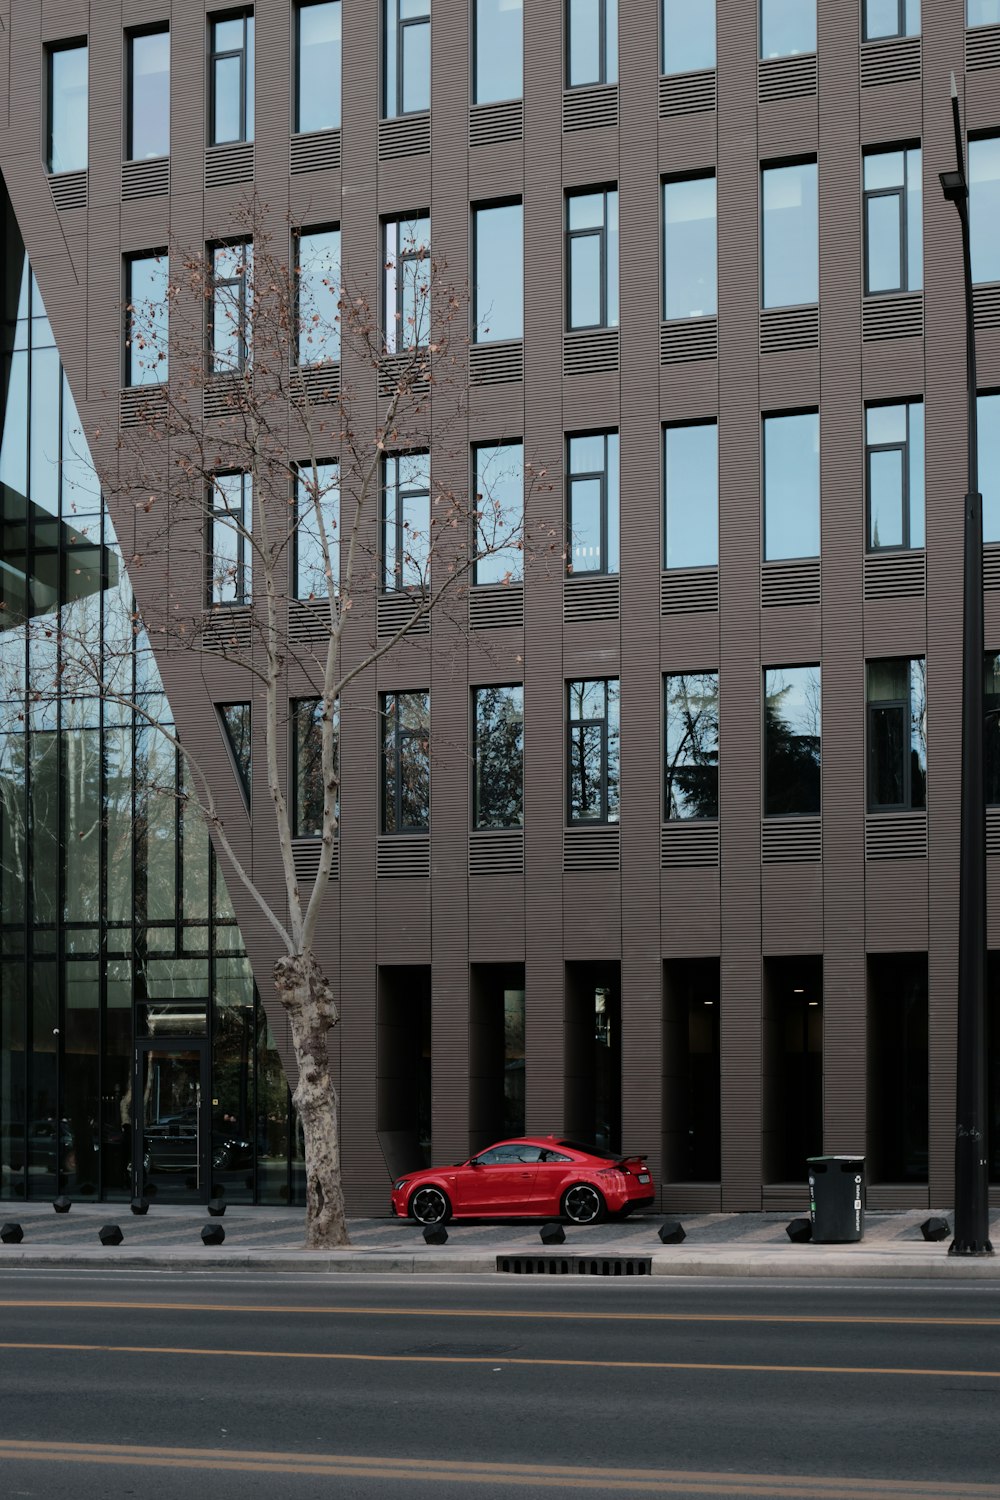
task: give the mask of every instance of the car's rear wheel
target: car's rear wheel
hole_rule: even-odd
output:
[[[586,1225],[598,1222],[604,1217],[606,1210],[605,1200],[599,1190],[587,1183],[578,1183],[571,1186],[565,1191],[562,1201],[562,1215],[572,1223],[580,1225]]]
[[[409,1206],[409,1214],[418,1223],[427,1226],[445,1223],[450,1216],[451,1206],[445,1193],[436,1187],[423,1187],[416,1190],[412,1195]]]

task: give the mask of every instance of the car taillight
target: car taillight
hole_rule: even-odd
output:
[[[599,1169],[597,1175],[604,1177],[616,1177],[622,1175],[621,1169],[614,1167],[616,1168]]]

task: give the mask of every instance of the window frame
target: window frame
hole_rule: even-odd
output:
[[[661,516],[661,572],[672,573],[719,568],[719,424],[717,416],[707,418],[693,418],[676,421],[662,421],[661,426],[661,481],[662,493]],[[670,564],[668,550],[670,543],[670,495],[668,454],[669,436],[673,431],[710,428],[715,432],[715,507],[714,524],[715,562]],[[760,501],[763,507],[763,489]],[[762,455],[762,481],[763,486],[763,459]]]
[[[134,307],[132,289],[133,268],[136,263],[146,261],[161,261],[166,265],[169,282],[169,248],[149,250],[139,250],[123,256],[124,282],[124,292],[122,362],[122,383],[124,389],[146,389],[165,384],[169,377],[169,307],[165,309],[164,330],[166,337],[166,359],[164,363],[164,376],[158,380],[138,381],[132,378],[136,372],[132,368],[134,349],[132,333]]]
[[[869,0],[862,0],[862,42],[866,43],[870,41],[885,41],[904,38],[909,34],[906,29],[906,20],[907,0],[895,0],[897,12],[897,28],[895,32],[880,35],[876,37],[871,37],[868,30],[869,14]]]
[[[316,469],[335,468],[337,472],[337,515],[336,532],[332,539],[328,537],[328,545],[335,571],[326,595],[311,595],[301,592],[300,574],[301,502],[302,472],[312,468],[311,463],[296,462],[294,466],[295,476],[292,480],[295,522],[295,529],[291,551],[291,582],[290,597],[303,603],[324,605],[332,598],[340,598],[340,510],[341,494],[339,457],[317,460]],[[333,490],[333,485],[319,499],[320,508],[324,507]]]
[[[474,202],[470,205],[470,255],[472,292],[470,300],[471,326],[471,344],[477,347],[485,347],[493,344],[523,341],[524,333],[524,201],[522,195]],[[521,208],[521,333],[515,337],[505,336],[501,338],[480,338],[480,333],[479,222],[480,214],[506,208]]]
[[[406,28],[426,26],[430,32],[432,21],[432,0],[427,0],[427,13],[418,17],[403,17],[400,13],[400,0],[382,0],[382,55],[384,119],[398,119],[415,117],[429,112],[429,108],[405,111],[403,106],[405,95],[404,36]],[[396,33],[395,54],[395,77],[392,83],[394,107],[389,109],[390,82],[389,75],[389,5],[394,7],[395,17],[393,24]],[[431,73],[433,61],[429,47],[428,98],[431,94]]]
[[[228,145],[249,144],[256,137],[248,132],[248,98],[252,96],[254,81],[248,79],[248,42],[247,21],[255,21],[254,7],[247,6],[208,15],[208,105],[206,122],[209,147]],[[239,112],[240,135],[233,140],[219,141],[214,140],[217,96],[217,64],[230,58],[238,58],[240,63]],[[217,24],[238,20],[243,22],[242,45],[237,49],[215,50],[215,28]]]
[[[415,448],[385,454],[382,458],[380,536],[380,594],[385,595],[409,594],[415,595],[425,592],[426,584],[407,583],[403,582],[405,557],[413,548],[405,548],[405,500],[426,496],[428,521],[426,566],[429,562],[431,545],[430,528],[432,481],[430,448]],[[427,457],[427,489],[403,488],[399,478],[399,465],[405,459]],[[386,538],[391,524],[394,534],[394,555],[397,560],[397,576],[391,583],[388,578],[387,565],[388,555]],[[392,463],[396,465],[396,477],[392,487],[393,498],[392,517],[390,522],[388,499],[390,488],[387,477],[388,466]]]
[[[662,812],[662,823],[674,826],[680,824],[688,825],[717,823],[719,819],[719,793],[721,762],[721,720],[720,671],[718,666],[701,670],[667,671],[662,674],[663,741]],[[670,706],[670,694],[669,683],[676,678],[700,678],[715,677],[716,726],[715,767],[699,768],[688,762],[673,767],[674,771],[690,768],[714,770],[715,800],[716,810],[714,814],[671,815],[671,796],[670,789],[671,767],[668,760]]]
[[[718,243],[718,175],[715,169],[660,177],[660,316],[663,323],[675,323],[700,321],[718,317],[718,270],[719,266]],[[711,181],[714,185],[714,221],[715,254],[714,263],[714,309],[710,312],[696,314],[670,315],[668,311],[667,199],[668,189],[703,181]]]
[[[479,18],[480,0],[471,0],[470,9],[470,42],[469,83],[470,107],[477,108],[492,104],[500,104],[523,99],[524,41],[523,4],[521,11],[521,65],[522,85],[520,94],[493,100],[481,101],[478,97],[478,76]]]
[[[795,661],[776,663],[762,663],[760,676],[761,692],[760,706],[761,710],[761,758],[760,773],[761,819],[770,823],[774,820],[791,820],[803,818],[821,818],[823,814],[823,732],[822,728],[823,710],[823,678],[822,661]],[[767,708],[768,700],[768,678],[771,673],[803,672],[812,670],[817,674],[819,693],[819,759],[817,768],[818,778],[818,807],[810,810],[774,812],[768,810],[769,794],[768,783],[769,757]]]
[[[321,708],[324,701],[322,695],[312,695],[305,697],[290,697],[288,714],[289,746],[288,762],[291,773],[291,793],[290,802],[292,837],[297,840],[318,840],[323,837],[322,829],[318,832],[303,832],[301,826],[302,809],[299,782],[300,710],[307,705],[315,705]],[[335,699],[333,709],[334,758],[339,774],[340,730],[340,710],[339,699]],[[339,838],[340,826],[340,791],[339,782],[335,804],[335,838]],[[319,719],[310,714],[310,726],[319,726],[322,714]]]
[[[383,323],[387,353],[394,356],[427,347],[419,341],[418,334],[422,332],[429,336],[430,328],[411,330],[412,342],[406,342],[406,268],[426,263],[428,267],[428,288],[430,284],[431,226],[429,210],[416,210],[408,214],[388,216],[381,221],[382,258],[381,299],[383,306]],[[399,231],[400,225],[426,223],[427,229],[426,245],[415,249],[401,250]],[[390,313],[388,280],[390,257],[393,264],[394,283],[393,304]],[[396,244],[390,255],[389,242],[389,229],[396,229]],[[415,273],[412,285],[417,287],[418,279]],[[388,348],[390,330],[392,334],[392,347]],[[424,306],[429,310],[429,295]]]
[[[474,684],[470,687],[472,762],[471,793],[471,827],[474,832],[500,832],[524,830],[524,686],[523,682]],[[522,740],[520,762],[520,816],[518,822],[502,823],[488,823],[480,821],[480,766],[479,753],[481,740],[479,726],[478,701],[481,693],[497,690],[507,691],[518,688],[521,696],[521,728]]]
[[[43,114],[45,132],[44,141],[44,159],[47,175],[60,176],[66,172],[85,171],[89,170],[89,35],[83,35],[70,38],[55,40],[44,45],[45,77],[45,106]],[[86,163],[83,168],[56,169],[53,164],[54,156],[53,128],[54,124],[54,58],[59,53],[81,49],[86,53],[87,90],[88,96],[87,121]]]
[[[226,709],[247,709],[249,721],[249,732],[252,745],[253,719],[252,701],[227,699],[215,703],[223,738],[248,811],[251,805],[252,757],[248,775],[240,762],[226,715]]]
[[[564,90],[569,91],[577,89],[604,87],[618,84],[617,48],[614,80],[608,78],[608,65],[609,41],[608,18],[609,4],[614,7],[614,22],[618,25],[618,0],[598,0],[598,26],[600,63],[598,79],[575,85],[570,80],[572,38],[571,18],[572,12],[572,0],[564,0],[563,20],[564,24]]]
[[[337,270],[340,279],[337,294],[339,306],[343,295],[342,266],[342,228],[340,223],[320,223],[322,224],[297,226],[292,233],[292,247],[295,276],[295,290],[294,305],[295,327],[293,362],[300,370],[320,368],[341,363],[342,345],[340,324],[336,326],[336,355],[313,358],[303,358],[302,290],[305,281],[301,248],[303,238],[337,233],[338,239]]]
[[[236,238],[213,241],[209,243],[212,294],[207,305],[208,324],[207,343],[209,374],[215,377],[243,377],[252,366],[251,335],[251,307],[248,295],[253,274],[253,240]],[[215,338],[217,323],[217,295],[220,287],[239,287],[239,293],[233,300],[238,310],[237,341],[239,354],[234,368],[219,368],[216,364]],[[242,274],[220,281],[216,274],[216,255],[218,251],[242,249]]]
[[[763,42],[764,19],[763,12],[766,0],[757,0],[757,25],[758,29],[757,48],[758,62],[765,61],[778,62],[790,58],[796,58],[807,57],[816,55],[818,43],[818,7],[817,0],[806,0],[813,5],[814,13],[814,43],[812,49],[780,53],[770,56],[765,56]]]
[[[891,401],[880,400],[864,403],[865,484],[865,550],[867,556],[877,556],[885,553],[924,550],[925,542],[915,546],[912,540],[911,447],[913,439],[911,428],[911,407],[923,404],[923,397]],[[887,544],[876,547],[872,544],[872,521],[871,510],[872,488],[872,455],[886,452],[900,452],[902,456],[903,518],[902,532],[904,540],[899,544]],[[869,443],[868,438],[868,413],[874,409],[900,406],[905,409],[906,436],[902,443]]]
[[[760,161],[758,168],[759,254],[759,305],[761,312],[799,307],[818,307],[820,296],[820,231],[819,215],[820,191],[818,154],[806,154]],[[808,302],[791,302],[769,303],[766,296],[766,275],[767,219],[765,205],[765,174],[790,168],[811,166],[815,173],[816,216],[815,223],[815,296]]]
[[[923,276],[919,287],[910,287],[910,239],[908,206],[909,186],[909,153],[915,150],[921,153],[921,173],[922,169],[922,144],[904,143],[900,145],[862,150],[862,224],[864,297],[883,296],[896,296],[910,292],[922,290]],[[889,198],[894,196],[898,199],[899,229],[899,262],[902,285],[894,288],[883,288],[873,291],[870,286],[871,237],[869,222],[869,203],[879,198]],[[867,189],[864,185],[864,173],[867,160],[878,156],[900,154],[903,159],[903,181],[900,187]]]
[[[385,837],[427,836],[430,831],[431,763],[430,746],[430,689],[396,689],[379,693],[380,834]],[[394,797],[394,829],[387,828],[388,789],[386,784],[387,704],[390,699],[398,701],[402,697],[421,697],[425,700],[427,725],[426,736],[426,761],[428,818],[426,825],[403,827],[402,822],[402,748],[405,741],[422,738],[424,731],[405,728],[401,726],[399,711],[396,706],[392,729],[392,746],[395,788]]]
[[[818,406],[782,408],[760,412],[760,423],[760,555],[762,563],[789,563],[822,558],[823,528],[822,408]],[[769,557],[768,552],[768,494],[767,425],[770,421],[807,416],[816,417],[817,447],[815,509],[817,544],[815,552]]]
[[[565,193],[564,227],[565,241],[565,276],[566,280],[565,301],[566,332],[580,332],[610,329],[620,326],[620,309],[618,322],[613,324],[608,322],[609,304],[609,254],[608,197],[613,193],[617,198],[619,190],[617,184],[592,187],[588,189],[574,189]],[[600,321],[583,324],[572,324],[573,291],[572,246],[574,239],[599,238],[600,256],[599,289],[599,309]],[[602,224],[598,227],[570,229],[570,204],[574,198],[593,197],[601,195],[603,199]],[[620,279],[620,264],[616,269]]]
[[[292,21],[292,135],[326,134],[342,128],[343,105],[342,98],[343,77],[342,72],[337,84],[338,104],[337,112],[339,121],[337,125],[321,127],[317,130],[304,130],[301,124],[301,86],[302,64],[301,20],[302,12],[322,3],[335,3],[341,6],[341,25],[343,25],[343,0],[295,0]]]
[[[488,563],[504,554],[508,549],[500,548],[481,556],[479,552],[480,527],[475,514],[471,519],[471,536],[470,545],[476,554],[473,562],[471,587],[476,588],[523,587],[524,579],[524,475],[524,439],[518,438],[478,441],[470,443],[470,492],[475,508],[479,509],[479,495],[486,499],[491,495],[485,485],[480,487],[480,453],[496,453],[503,449],[517,448],[520,454],[521,493],[520,516],[520,531],[522,546],[518,554],[520,566],[520,576],[512,576],[506,585],[497,579],[481,579],[479,575],[480,563]]]
[[[564,457],[566,549],[567,553],[566,574],[567,578],[616,577],[620,575],[620,556],[614,570],[609,567],[609,522],[610,514],[609,501],[610,477],[609,439],[618,438],[618,461],[620,470],[620,429],[608,428],[570,432],[565,435],[565,453]],[[573,541],[573,512],[572,497],[574,486],[577,482],[593,483],[596,479],[600,487],[600,547],[601,567],[578,569],[572,563]],[[604,462],[602,470],[573,470],[571,456],[573,441],[587,439],[602,439]],[[620,508],[620,471],[618,504]]]
[[[209,484],[208,525],[209,531],[206,552],[206,607],[211,611],[251,606],[253,598],[253,548],[246,534],[252,531],[253,516],[252,474],[247,470],[221,469],[212,474]],[[237,596],[232,599],[215,599],[216,528],[221,524],[235,536],[234,584]],[[234,514],[233,507],[221,505],[217,480],[236,477],[241,480],[240,511],[237,525],[228,526],[217,518],[226,514]]]
[[[170,158],[170,127],[169,88],[171,56],[169,43],[171,32],[169,22],[158,22],[131,28],[125,32],[126,55],[125,60],[125,79],[123,160],[127,162],[141,161],[148,162]],[[134,157],[134,45],[137,40],[162,34],[168,38],[168,84],[167,151],[158,157]]]
[[[703,72],[716,71],[718,63],[718,17],[716,0],[708,0],[712,7],[713,19],[713,62],[709,65],[701,65],[681,70],[668,69],[666,53],[667,41],[666,10],[672,0],[660,0],[658,8],[659,43],[659,55],[658,64],[660,77],[680,78]]]
[[[865,657],[865,706],[866,774],[865,803],[867,813],[874,816],[904,812],[926,812],[927,796],[926,780],[927,772],[925,767],[924,807],[913,807],[912,769],[913,754],[912,737],[913,713],[913,663],[923,659],[926,684],[926,657]],[[874,732],[874,713],[885,709],[901,710],[904,724],[902,778],[904,800],[900,803],[875,803],[873,795],[876,779],[876,736]],[[884,661],[904,661],[907,668],[907,691],[905,699],[884,699],[872,700],[869,695],[868,676],[868,665]]]
[[[612,683],[618,684],[620,709],[620,678],[608,677],[566,679],[564,693],[566,720],[565,766],[566,780],[565,813],[567,827],[620,826],[620,790],[618,813],[613,819],[610,815],[609,796],[609,688]],[[588,818],[574,817],[572,802],[573,774],[573,734],[575,728],[591,728],[600,726],[600,751],[601,761],[600,784],[600,816]],[[598,683],[602,684],[604,691],[604,712],[601,718],[576,719],[572,717],[572,691],[574,683]],[[619,750],[620,754],[620,728],[619,724]]]

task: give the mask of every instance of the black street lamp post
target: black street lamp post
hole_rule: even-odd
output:
[[[967,489],[964,506],[964,537],[959,954],[957,1025],[955,1223],[949,1255],[975,1256],[993,1254],[989,1235],[985,986],[986,954],[985,786],[984,781],[984,658],[982,551],[982,499],[978,484],[977,383],[968,185],[955,74],[950,83],[958,169],[939,174],[944,197],[955,205],[961,222],[966,322],[967,416]]]

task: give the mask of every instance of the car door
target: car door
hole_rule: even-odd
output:
[[[487,1215],[514,1213],[531,1213],[533,1209],[533,1187],[540,1149],[524,1143],[509,1143],[492,1148],[476,1157],[477,1166],[471,1169],[475,1177],[468,1190],[466,1213]]]
[[[560,1214],[562,1193],[571,1173],[574,1159],[554,1149],[545,1149],[540,1152],[540,1159],[533,1183],[532,1198],[534,1213],[554,1216]]]

